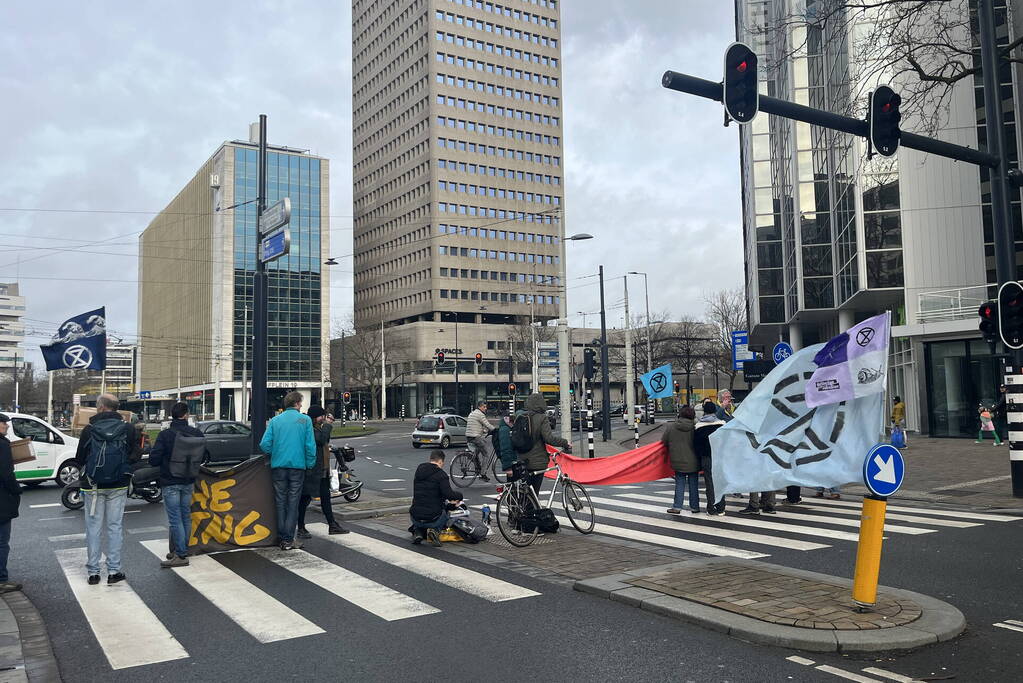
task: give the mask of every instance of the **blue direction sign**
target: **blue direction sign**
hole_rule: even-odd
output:
[[[139,394],[139,398],[142,400],[146,400],[151,398],[151,392],[149,391],[140,391]]]
[[[792,348],[787,342],[779,342],[774,347],[772,353],[773,359],[776,364],[780,364],[794,353]]]
[[[748,350],[748,331],[731,331],[733,370],[742,370],[744,362],[748,360],[754,360],[754,354]]]
[[[898,449],[888,444],[878,444],[869,451],[864,461],[863,470],[864,483],[871,492],[878,496],[887,497],[895,493],[902,485],[905,473],[905,465],[902,455]]]
[[[290,228],[284,228],[273,233],[263,238],[260,245],[260,257],[262,262],[269,262],[289,253],[290,247]]]

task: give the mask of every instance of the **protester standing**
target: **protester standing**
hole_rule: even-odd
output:
[[[189,413],[187,403],[179,402],[172,407],[171,414],[172,419],[169,427],[158,435],[149,457],[149,465],[160,468],[158,483],[162,490],[168,522],[173,555],[160,563],[163,568],[188,566],[188,545],[191,532],[191,502],[195,478],[175,476],[171,474],[171,457],[179,436],[192,437],[204,437],[203,433],[188,424]]]
[[[107,584],[115,584],[127,578],[122,570],[123,516],[130,475],[130,463],[139,460],[139,443],[134,437],[134,429],[118,414],[119,400],[113,395],[108,393],[99,395],[96,404],[97,414],[92,417],[80,436],[75,462],[80,472],[85,514],[88,584],[98,585],[103,536],[105,531],[107,546]]]
[[[435,449],[431,451],[429,462],[420,464],[414,474],[412,503],[409,512],[412,524],[410,529],[413,535],[412,543],[419,544],[426,537],[432,545],[440,547],[439,530],[446,528],[449,517],[447,505],[457,503],[463,500],[463,494],[452,489],[449,477],[443,468],[445,457],[444,450]]]
[[[552,432],[551,425],[546,410],[546,401],[540,393],[532,393],[525,399],[523,410],[516,412],[516,419],[523,414],[529,419],[529,432],[532,439],[532,445],[529,450],[521,454],[521,459],[525,461],[527,468],[532,471],[547,469],[550,461],[550,456],[546,447],[550,445],[562,449],[566,452],[571,453],[571,443]],[[529,476],[530,484],[538,495],[544,478],[543,472]]]
[[[698,483],[699,461],[693,447],[693,434],[695,426],[695,411],[689,406],[683,406],[680,410],[676,421],[665,428],[660,442],[666,447],[670,464],[674,472],[674,497],[672,507],[666,511],[670,514],[680,514],[685,501],[685,492],[688,487],[690,510],[695,513],[699,513]]]
[[[693,435],[693,448],[696,455],[699,459],[700,468],[703,472],[706,494],[706,507],[708,514],[715,515],[725,514],[725,503],[723,499],[720,503],[716,502],[712,472],[712,449],[709,439],[711,435],[724,425],[724,421],[718,419],[716,415],[716,405],[711,401],[707,401],[702,406],[703,416],[695,423]]]
[[[21,486],[16,479],[10,442],[6,436],[10,427],[8,415],[0,413],[0,594],[21,590],[22,584],[9,580],[8,567],[12,520],[19,516]]]
[[[905,423],[905,405],[899,396],[893,396],[893,405],[891,417],[893,431],[896,427],[902,431],[902,437],[903,447],[908,447],[908,439],[906,438]]]
[[[259,445],[262,451],[269,454],[277,517],[277,528],[280,547],[284,550],[303,547],[295,537],[300,497],[302,493],[306,470],[310,469],[316,464],[316,445],[310,418],[300,412],[303,398],[300,392],[289,392],[284,399],[284,410],[269,421],[266,431]]]
[[[493,437],[493,446],[500,460],[502,469],[507,477],[511,477],[513,467],[519,459],[519,455],[514,450],[511,440],[512,417],[507,415],[500,420]]]
[[[312,421],[317,453],[317,458],[314,467],[306,471],[303,488],[303,494],[299,503],[297,538],[308,539],[312,535],[305,529],[305,514],[310,503],[314,497],[319,496],[321,510],[328,524],[328,533],[332,535],[349,533],[349,530],[338,524],[334,516],[330,487],[331,467],[330,439],[333,427],[333,418],[321,406],[313,406],[307,411],[307,415]]]
[[[718,402],[715,412],[717,419],[727,422],[731,421],[735,409],[731,392],[728,390],[722,390],[717,394]]]
[[[994,406],[992,411],[995,422],[996,433],[1007,438],[1007,391],[1006,387],[1003,383],[999,388],[998,400]]]

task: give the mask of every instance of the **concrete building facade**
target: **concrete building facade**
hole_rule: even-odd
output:
[[[24,368],[25,363],[23,346],[25,335],[23,319],[25,313],[25,298],[19,294],[19,283],[0,283],[0,371],[13,371],[17,368]]]

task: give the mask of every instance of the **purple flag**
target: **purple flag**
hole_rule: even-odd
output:
[[[818,367],[806,384],[805,393],[807,405],[811,407],[842,402],[884,391],[887,377],[888,349],[890,334],[890,314],[886,313],[871,318],[860,323],[830,340],[814,357],[814,362]]]

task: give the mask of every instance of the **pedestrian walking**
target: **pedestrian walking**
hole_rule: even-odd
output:
[[[675,473],[673,478],[675,483],[673,505],[666,511],[670,514],[680,514],[685,501],[685,493],[688,488],[690,509],[694,514],[701,511],[698,494],[699,460],[694,449],[693,440],[695,425],[695,412],[691,406],[682,406],[675,422],[665,428],[661,441],[667,449],[670,464]]]
[[[311,419],[300,412],[303,400],[300,392],[289,392],[284,399],[285,410],[269,421],[266,431],[259,445],[262,451],[270,455],[270,463],[277,517],[277,529],[280,546],[284,551],[302,547],[301,541],[295,539],[299,505],[304,483],[306,470],[311,469],[316,463],[316,446]]]
[[[1004,436],[1007,440],[1007,388],[1003,383],[999,388],[998,400],[993,407],[992,411],[995,422],[996,433],[1000,436]]]
[[[149,461],[150,466],[161,468],[158,483],[162,490],[168,522],[172,551],[166,559],[160,563],[163,568],[188,566],[188,546],[191,533],[191,502],[194,486],[194,477],[173,473],[171,467],[172,460],[180,461],[187,448],[183,439],[179,444],[179,437],[188,437],[205,440],[203,433],[188,424],[189,412],[186,402],[178,402],[172,408],[170,426],[159,434],[150,452]],[[204,444],[196,443],[200,447],[204,449]]]
[[[693,435],[693,445],[694,451],[699,460],[700,468],[703,472],[706,497],[706,508],[709,515],[720,515],[725,513],[725,501],[716,502],[712,472],[712,449],[709,438],[714,432],[724,425],[724,421],[717,418],[715,404],[711,401],[707,401],[702,406],[703,416],[695,423]]]
[[[528,418],[528,438],[531,445],[525,450],[515,447],[529,470],[534,471],[546,469],[551,461],[546,446],[551,445],[571,454],[571,443],[553,433],[547,413],[545,400],[541,394],[534,393],[527,396],[522,410],[517,411],[512,430],[513,446],[515,442],[516,427],[520,417]],[[529,475],[531,486],[538,495],[544,478],[544,473]]]
[[[305,516],[308,507],[314,497],[319,497],[321,511],[327,522],[329,535],[349,533],[349,530],[337,523],[333,511],[330,485],[331,473],[331,462],[330,441],[333,424],[333,419],[321,406],[313,406],[307,411],[307,415],[312,421],[317,452],[317,457],[314,467],[306,471],[303,487],[303,493],[299,503],[297,538],[308,539],[312,535],[305,529]]]
[[[96,402],[97,413],[83,429],[74,461],[80,471],[85,516],[88,583],[95,586],[100,580],[100,565],[104,535],[106,539],[107,584],[115,584],[127,578],[122,569],[123,517],[132,462],[137,462],[140,456],[132,425],[124,421],[118,412],[119,400],[113,395],[108,393],[99,395]]]
[[[978,409],[980,424],[976,443],[982,443],[985,433],[992,433],[994,440],[994,446],[1001,446],[1001,440],[999,435],[995,428],[991,412],[987,407],[980,405]]]
[[[410,530],[413,536],[412,540],[413,544],[420,544],[424,537],[434,546],[440,547],[439,531],[447,527],[449,518],[448,505],[455,505],[463,500],[463,494],[452,489],[448,475],[443,469],[445,458],[444,450],[436,449],[431,452],[428,462],[419,465],[414,475],[413,488],[413,499],[409,512],[411,520]]]
[[[485,462],[486,458],[490,453],[491,441],[487,437],[496,427],[486,418],[486,412],[488,405],[486,401],[479,401],[476,408],[467,415],[466,441],[474,447],[481,463]]]
[[[0,594],[21,590],[22,584],[9,580],[8,565],[12,520],[19,516],[21,486],[16,479],[11,448],[7,435],[10,427],[8,415],[0,413]]]
[[[891,417],[893,434],[897,428],[901,433],[901,439],[899,439],[900,445],[898,447],[903,448],[908,447],[908,439],[906,438],[905,427],[906,422],[905,417],[905,405],[899,396],[894,396]],[[893,438],[893,443],[896,441]]]

